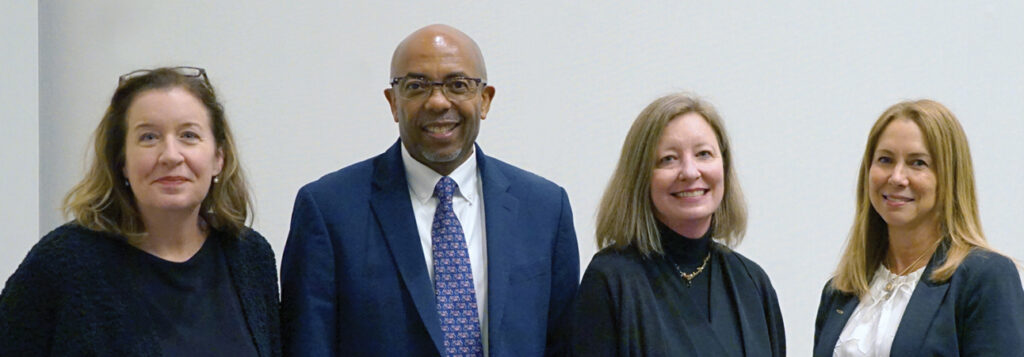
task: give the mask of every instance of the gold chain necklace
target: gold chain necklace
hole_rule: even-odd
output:
[[[887,283],[885,286],[885,291],[892,292],[895,286],[895,282],[897,278],[906,274],[915,266],[920,262],[922,258],[930,252],[934,252],[934,248],[942,241],[939,238],[933,245],[933,249],[927,249],[913,261],[910,265],[905,268],[898,274],[889,278]]]
[[[683,272],[679,265],[672,261],[672,263],[678,273],[686,282],[687,287],[692,287],[692,280],[698,276],[706,267],[710,257],[710,251],[704,258],[702,263],[694,272],[688,273]]]

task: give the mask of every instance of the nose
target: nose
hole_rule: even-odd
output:
[[[440,113],[447,111],[453,106],[452,102],[445,96],[441,87],[435,84],[431,86],[431,91],[427,98],[425,105],[426,109],[433,112]]]
[[[908,185],[907,177],[905,172],[906,168],[902,163],[897,163],[890,174],[888,182],[893,185],[900,187]]]
[[[184,158],[179,143],[175,140],[165,140],[163,143],[159,158],[159,164],[167,166],[175,166],[183,162]]]
[[[701,177],[701,173],[696,163],[693,159],[688,157],[680,161],[680,166],[679,180],[686,181],[695,180]]]

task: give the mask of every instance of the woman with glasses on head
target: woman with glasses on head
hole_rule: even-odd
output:
[[[0,356],[58,355],[281,356],[276,269],[272,249],[263,237],[246,226],[251,206],[248,189],[238,161],[238,153],[222,107],[202,69],[183,67],[136,71],[123,76],[94,135],[94,160],[85,178],[67,194],[62,208],[75,219],[42,237],[8,281],[0,297]]]
[[[956,118],[942,104],[929,100],[901,102],[886,110],[875,123],[869,134],[859,173],[855,220],[844,252],[832,279],[825,286],[817,314],[814,356],[1024,356],[1024,297],[1015,262],[991,249],[982,232],[976,200],[972,162],[965,133]]]
[[[571,355],[586,356],[785,356],[784,328],[776,294],[765,272],[755,263],[729,248],[738,244],[745,232],[746,211],[732,159],[729,142],[721,119],[708,102],[683,94],[674,94],[657,99],[643,110],[634,122],[624,142],[620,159],[602,200],[597,217],[597,241],[602,250],[595,255],[584,275],[571,314]]]

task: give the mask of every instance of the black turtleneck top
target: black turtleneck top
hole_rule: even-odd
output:
[[[709,257],[712,233],[710,228],[701,238],[690,238],[679,234],[660,222],[658,222],[658,226],[662,243],[665,253],[664,257],[676,272],[675,277],[685,282],[679,271],[690,274],[696,271],[704,261],[705,257]],[[710,278],[713,265],[709,259],[703,270],[691,280],[687,286],[686,292],[693,301],[693,306],[701,312],[702,316],[708,316],[708,322],[711,316],[709,312],[710,300]]]
[[[643,254],[634,245],[623,248],[606,247],[594,256],[584,275],[571,311],[570,346],[572,356],[613,356],[622,357],[647,356],[785,356],[785,336],[776,295],[766,274],[757,264],[712,240],[710,232],[694,240],[680,235],[663,225],[658,226],[664,254]],[[710,257],[703,271],[695,276],[688,286],[678,271],[691,273],[701,266],[710,251]]]

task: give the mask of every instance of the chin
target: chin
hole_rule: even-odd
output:
[[[462,150],[455,150],[449,153],[433,152],[424,152],[423,155],[426,159],[432,162],[444,163],[451,162],[457,160],[461,156]]]

